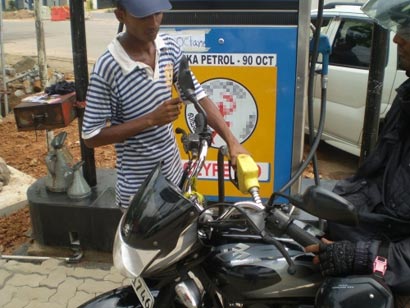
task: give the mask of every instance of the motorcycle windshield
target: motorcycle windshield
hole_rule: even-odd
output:
[[[161,171],[160,165],[157,165],[148,177],[133,199],[122,221],[122,226],[120,230],[122,238],[127,245],[135,249],[142,250],[160,250],[158,257],[166,255],[174,249],[187,227],[195,221],[199,213],[195,205],[181,194],[180,189],[166,180]]]

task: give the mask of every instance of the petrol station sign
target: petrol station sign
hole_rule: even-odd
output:
[[[289,156],[285,157],[289,152],[282,149],[275,150],[276,139],[278,133],[276,126],[277,108],[284,109],[283,106],[278,106],[278,64],[281,60],[278,54],[295,54],[295,50],[291,48],[285,51],[284,44],[277,43],[275,49],[267,50],[254,45],[255,49],[267,52],[208,52],[213,49],[207,38],[215,32],[225,32],[221,36],[240,34],[242,30],[234,29],[203,29],[204,38],[199,39],[199,29],[195,30],[195,38],[189,38],[190,30],[182,30],[168,31],[179,43],[183,42],[182,47],[192,70],[208,95],[215,104],[223,116],[227,125],[236,137],[251,153],[259,168],[259,179],[261,186],[262,197],[268,198],[274,188],[275,176],[275,164],[274,159],[276,155],[284,157],[281,163],[289,162]],[[198,187],[199,191],[204,192],[208,196],[217,196],[217,149],[226,143],[216,132],[212,132],[212,146],[206,164],[201,172]],[[187,104],[183,116],[175,123],[175,127],[181,127],[193,130],[196,111],[192,104]],[[228,197],[238,198],[243,197],[232,184],[226,182],[225,191]],[[267,29],[252,29],[255,37],[262,36]],[[225,179],[229,182],[229,171],[228,166],[226,162],[225,171]],[[287,37],[296,30],[288,29],[282,34]],[[296,82],[290,78],[285,84],[289,87]],[[197,47],[198,52],[194,52]]]
[[[272,160],[275,140],[274,129],[262,129],[274,126],[276,107],[276,91],[267,91],[263,89],[264,85],[270,85],[275,89],[276,77],[276,67],[254,67],[250,65],[245,69],[230,59],[234,58],[250,61],[254,55],[244,55],[225,55],[230,58],[225,64],[217,66],[218,74],[213,73],[215,65],[196,65],[192,61],[191,66],[196,76],[200,81],[205,91],[217,107],[223,116],[226,123],[235,136],[252,154],[260,169],[259,181],[271,191],[272,190],[273,168]],[[213,192],[217,174],[215,150],[210,153],[208,161],[200,177],[209,181],[209,185],[205,183],[202,191]],[[185,110],[185,121],[191,130],[195,127],[192,122],[196,113],[194,106],[190,103]],[[218,134],[212,132],[212,147],[217,149],[226,143]],[[237,190],[230,184],[226,184],[227,195],[232,196]],[[226,178],[229,179],[228,169],[226,165]],[[207,80],[212,72],[214,77]],[[195,59],[195,57],[188,57],[188,59]],[[261,105],[265,102],[265,106]],[[260,189],[263,191],[268,189]]]
[[[276,66],[276,55],[256,54],[209,54],[205,53],[201,54],[190,53],[186,54],[191,65],[217,66],[239,66],[243,67],[256,66]]]

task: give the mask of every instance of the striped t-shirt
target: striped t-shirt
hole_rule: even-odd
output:
[[[86,107],[83,121],[82,136],[86,140],[98,134],[107,124],[116,125],[138,118],[149,113],[171,97],[172,84],[176,82],[181,54],[180,48],[171,37],[163,34],[157,36],[155,41],[157,52],[155,70],[143,63],[132,60],[127,54],[116,37],[110,44],[107,51],[98,59],[91,74],[86,100]],[[128,207],[131,199],[154,166],[161,161],[163,165],[162,170],[167,179],[178,185],[182,175],[182,165],[172,123],[167,125],[151,127],[121,143],[115,144],[117,156],[116,165],[117,171],[116,200],[117,204],[123,207]],[[203,89],[194,78],[198,100],[205,96]]]

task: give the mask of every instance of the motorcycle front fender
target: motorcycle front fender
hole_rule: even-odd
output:
[[[78,307],[79,308],[121,308],[143,308],[141,304],[132,287],[129,285],[112,290],[102,294],[97,297],[92,299]]]

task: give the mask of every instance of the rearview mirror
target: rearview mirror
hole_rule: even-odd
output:
[[[178,78],[178,82],[181,89],[186,98],[194,104],[197,104],[197,102],[195,94],[195,88],[194,83],[192,79],[191,72],[189,66],[188,60],[184,54],[180,62]]]
[[[195,116],[195,121],[196,127],[195,132],[200,133],[206,131],[207,127],[207,115],[204,109],[199,103],[196,97],[195,91],[195,87],[188,61],[187,57],[184,55],[182,55],[179,68],[178,79],[178,83],[181,90],[184,95],[188,100],[194,104],[195,108],[199,113]]]
[[[320,186],[309,186],[301,196],[284,196],[293,204],[299,208],[314,216],[334,222],[349,225],[358,225],[358,217],[356,209],[349,201],[338,195]]]

